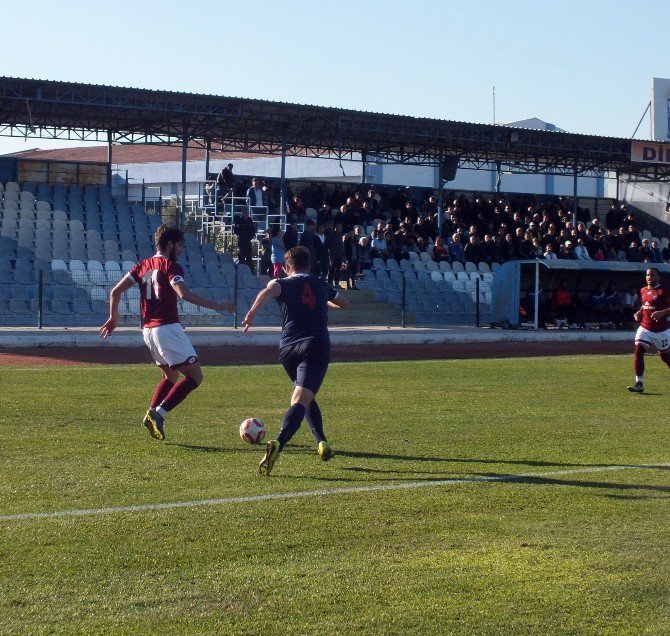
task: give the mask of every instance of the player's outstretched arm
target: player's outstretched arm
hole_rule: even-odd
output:
[[[242,322],[244,328],[243,331],[246,332],[252,326],[255,315],[257,311],[279,296],[281,292],[281,288],[275,279],[268,283],[267,287],[258,294],[255,300]]]
[[[173,286],[177,294],[181,299],[196,305],[211,309],[215,311],[227,311],[230,313],[234,313],[235,309],[235,304],[231,302],[218,303],[208,299],[194,292],[183,282],[178,282],[173,284]]]
[[[121,295],[127,290],[134,285],[135,280],[127,275],[122,278],[110,292],[110,314],[108,320],[100,327],[99,332],[102,338],[105,339],[110,336],[117,326],[118,324],[118,311]]]

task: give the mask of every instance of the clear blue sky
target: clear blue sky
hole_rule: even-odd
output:
[[[0,74],[12,76],[256,98],[481,123],[492,122],[492,86],[496,88],[496,122],[509,122],[535,116],[571,132],[630,137],[649,101],[651,77],[670,77],[667,31],[670,20],[669,0],[506,0],[414,0],[256,1],[250,2],[121,0],[111,3],[72,0],[19,2],[4,2]],[[51,147],[40,139],[14,140],[0,137],[0,154],[30,147]],[[637,137],[650,136],[648,116]]]

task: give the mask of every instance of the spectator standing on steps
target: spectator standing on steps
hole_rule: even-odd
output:
[[[274,279],[281,278],[285,275],[284,267],[285,251],[285,247],[283,241],[283,232],[278,226],[272,230],[271,247],[272,276]]]
[[[235,187],[235,179],[233,175],[233,164],[230,163],[221,170],[217,177],[216,181],[217,189],[219,193],[219,197],[222,202],[228,191]]]
[[[339,288],[342,266],[344,258],[344,249],[342,225],[338,222],[333,229],[326,232],[326,243],[330,258],[330,265],[328,275],[328,282],[335,287]]]
[[[249,205],[253,207],[267,206],[266,193],[262,186],[260,180],[255,177],[252,180],[252,186],[246,191],[246,196],[249,200]]]
[[[255,270],[252,255],[252,241],[256,233],[256,227],[254,222],[250,217],[248,209],[245,208],[240,217],[236,221],[233,229],[234,233],[238,238],[238,263],[247,265],[254,274]]]
[[[283,238],[284,244],[287,251],[292,248],[298,246],[298,238],[297,219],[294,215],[293,217],[291,217],[288,225],[286,228]]]

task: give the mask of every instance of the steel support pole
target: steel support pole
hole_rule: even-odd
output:
[[[438,235],[441,236],[442,232],[444,211],[443,200],[443,153],[439,152],[439,163],[437,171],[437,227]]]
[[[406,321],[407,317],[406,312],[406,282],[405,273],[403,273],[402,281],[401,300],[401,324],[402,328],[406,328]]]
[[[572,218],[573,225],[576,229],[577,219],[577,211],[578,207],[577,203],[578,179],[578,170],[577,161],[574,162],[573,181],[573,220]]]
[[[186,172],[187,160],[188,138],[188,134],[185,130],[182,145],[182,168],[181,191],[181,199],[180,212],[176,221],[176,227],[181,228],[186,216]]]
[[[539,269],[539,260],[540,259],[536,258],[535,265],[535,290],[534,313],[534,329],[537,331],[539,327]]]
[[[205,166],[205,181],[209,180],[210,164],[211,139],[207,139],[206,142]]]
[[[286,180],[285,176],[286,172],[286,145],[282,144],[281,166],[280,183],[280,207],[279,214],[286,214]]]
[[[112,185],[112,131],[108,129],[107,134],[107,185],[110,189]]]
[[[366,174],[367,158],[367,154],[365,150],[363,150],[362,153],[362,169],[361,184],[365,184],[366,182]]]
[[[616,192],[615,196],[617,203],[619,200],[620,193],[619,188],[620,188],[619,181],[620,175],[618,169],[615,173],[616,181]]]
[[[43,319],[44,297],[44,271],[40,268],[38,275],[38,329],[42,329],[43,325]]]

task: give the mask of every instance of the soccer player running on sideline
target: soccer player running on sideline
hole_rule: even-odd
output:
[[[118,311],[121,294],[137,283],[141,285],[140,304],[144,341],[156,363],[162,372],[162,377],[156,388],[143,422],[152,437],[158,440],[165,440],[164,424],[167,414],[185,399],[187,395],[201,384],[203,377],[196,353],[179,320],[177,299],[180,298],[191,303],[217,311],[235,312],[235,305],[231,302],[217,303],[201,296],[189,289],[184,280],[184,271],[177,261],[184,247],[184,233],[176,228],[162,225],[155,231],[156,254],[137,263],[116,285],[110,293],[110,317],[99,330],[103,339],[109,337],[118,325]]]
[[[334,454],[324,434],[322,416],[315,397],[325,377],[330,359],[330,339],[328,329],[328,307],[347,309],[350,305],[349,300],[339,294],[337,290],[321,278],[310,274],[310,252],[300,245],[287,251],[285,255],[286,278],[273,280],[260,292],[243,320],[244,332],[249,331],[257,311],[273,300],[277,301],[282,309],[283,321],[279,358],[294,386],[290,407],[284,415],[277,439],[266,443],[266,453],[259,465],[259,473],[266,476],[270,474],[283,448],[298,430],[305,417],[318,445],[318,453],[323,461],[329,460]]]
[[[634,363],[635,384],[627,387],[630,392],[643,393],[644,358],[645,350],[650,348],[653,344],[657,350],[661,359],[670,367],[670,324],[667,319],[670,314],[670,290],[660,285],[660,271],[656,268],[650,268],[646,270],[646,286],[640,290],[641,307],[634,315],[634,319],[641,323],[637,330],[635,338]]]

